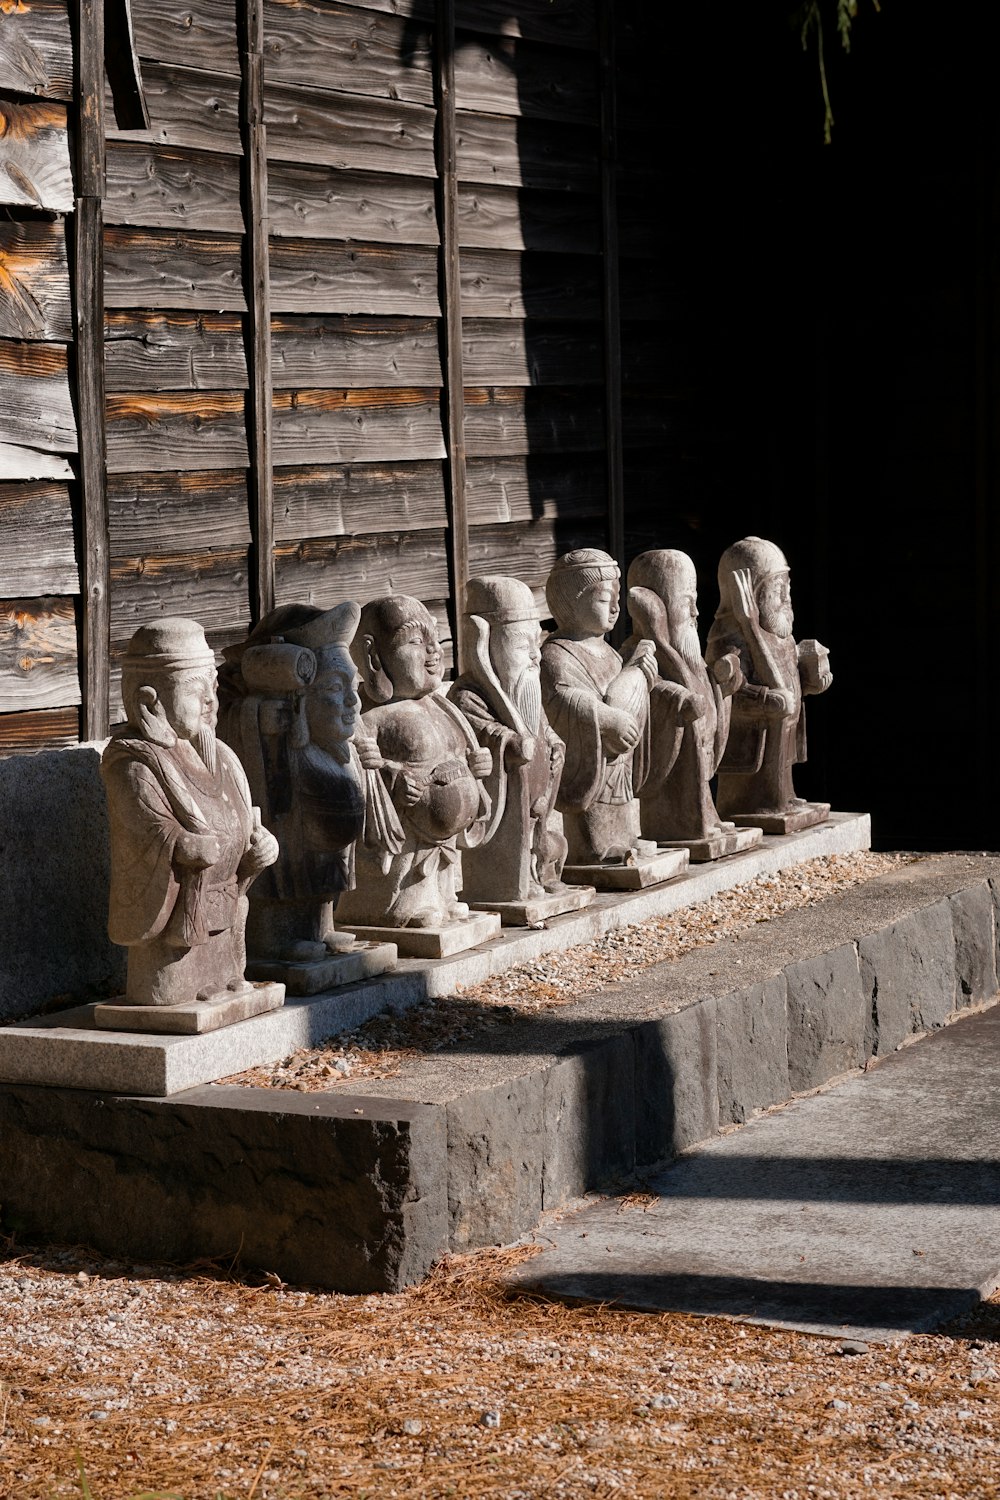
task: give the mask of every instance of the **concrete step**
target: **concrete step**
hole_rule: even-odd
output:
[[[220,1086],[154,1099],[15,1084],[0,1086],[0,1197],[7,1223],[28,1234],[83,1241],[113,1253],[184,1260],[240,1254],[245,1265],[345,1291],[392,1289],[420,1277],[441,1253],[514,1240],[534,1226],[542,1213],[599,1186],[641,1174],[754,1113],[884,1056],[908,1040],[994,998],[997,991],[996,891],[1000,888],[1000,858],[946,856],[913,863],[813,907],[787,914],[567,1006],[484,1032],[448,1052],[418,1059],[395,1076],[320,1095]]]
[[[546,1229],[542,1253],[510,1274],[510,1285],[554,1296],[656,1310],[719,1315],[835,1337],[888,1342],[957,1317],[1000,1285],[1000,1007],[965,1018],[921,1043],[879,1061],[875,1069],[753,1121],[744,1129],[693,1150],[646,1185],[652,1200],[638,1206],[606,1198]]]

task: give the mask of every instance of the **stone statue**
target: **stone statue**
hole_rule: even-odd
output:
[[[358,605],[348,602],[327,610],[303,604],[283,605],[268,614],[241,644],[226,649],[220,683],[220,734],[239,755],[263,818],[279,838],[280,858],[253,886],[247,932],[252,977],[281,979],[291,993],[308,994],[382,972],[397,958],[392,945],[360,945],[353,934],[334,930],[334,909],[340,894],[354,883],[354,841],[362,835],[365,822],[365,777],[352,742],[360,709],[355,668],[349,649],[361,611]]]
[[[649,691],[658,676],[654,643],[639,641],[627,665],[605,638],[619,614],[620,570],[610,555],[590,547],[561,556],[548,576],[545,597],[558,627],[543,644],[541,667],[543,705],[554,730],[566,744],[566,758],[557,804],[563,815],[568,847],[567,880],[610,888],[632,888],[671,878],[687,865],[686,850],[657,853],[654,843],[641,841],[635,787],[644,781],[649,753]]]
[[[717,800],[720,814],[740,826],[755,825],[770,834],[790,833],[826,820],[830,804],[808,802],[795,796],[792,780],[792,766],[807,759],[803,695],[822,693],[832,684],[828,651],[814,640],[795,643],[787,561],[776,545],[757,537],[748,537],[728,548],[719,565],[720,606],[708,638],[707,659],[710,667],[737,655],[744,680],[733,695],[729,742],[719,769]]]
[[[483,842],[490,822],[491,803],[482,781],[493,769],[490,752],[481,748],[467,719],[441,692],[443,657],[434,619],[419,601],[401,594],[376,598],[364,607],[351,651],[362,678],[364,711],[356,738],[360,759],[367,772],[365,830],[356,847],[356,886],[341,897],[339,920],[363,938],[392,936],[403,953],[437,958],[497,936],[501,919],[492,913],[475,913],[458,897],[462,887],[461,851]]]
[[[473,727],[481,745],[492,753],[493,771],[486,784],[493,804],[493,819],[487,842],[463,855],[464,895],[470,903],[499,911],[505,923],[529,926],[551,915],[588,905],[594,891],[566,885],[560,880],[567,848],[564,836],[551,822],[565,756],[565,745],[552,731],[542,707],[539,662],[543,636],[532,590],[515,578],[492,576],[469,581],[466,591],[467,645],[460,675],[448,694]]]
[[[277,841],[262,825],[238,758],[215,734],[217,711],[215,660],[200,625],[188,619],[168,618],[135,631],[123,662],[122,693],[128,723],[115,730],[101,760],[110,816],[111,876],[109,935],[129,950],[125,1001],[95,1007],[97,1025],[128,1029],[202,1031],[280,1006],[285,995],[281,984],[250,985],[245,978],[245,930],[249,885],[278,858]]]
[[[679,843],[687,847],[692,861],[703,862],[752,847],[762,840],[761,830],[722,822],[713,800],[710,783],[717,770],[729,735],[731,697],[743,681],[736,653],[717,664],[722,681],[706,669],[698,633],[697,578],[693,561],[681,551],[664,549],[645,552],[632,561],[628,575],[628,603],[634,631],[621,652],[629,661],[641,640],[654,643],[659,676],[650,693],[650,750],[645,779],[639,793],[641,833],[661,845]]]

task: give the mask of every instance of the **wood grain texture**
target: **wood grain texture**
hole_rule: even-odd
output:
[[[171,553],[183,551],[245,551],[250,542],[250,531],[246,473],[243,469],[209,471],[117,474],[109,476],[108,493],[111,558],[132,557],[148,553]]]
[[[109,394],[106,401],[108,462],[108,473],[180,471],[245,466],[248,462],[245,408],[243,393],[217,392],[141,394]]]
[[[53,101],[21,102],[0,98],[0,204],[62,212],[70,211],[73,206],[73,189],[66,106]],[[7,19],[0,10],[0,27]]]
[[[67,459],[48,452],[0,441],[0,480],[16,481],[46,479],[69,480],[75,477],[73,470]]]
[[[272,317],[272,351],[274,388],[350,388],[402,386],[440,386],[442,377],[437,322],[430,318],[400,318],[368,319],[331,316],[301,317],[282,315]]]
[[[503,319],[466,318],[463,323],[463,360],[466,380],[472,385],[538,386],[599,383],[602,377],[603,341],[599,325]]]
[[[155,146],[115,139],[109,141],[107,156],[107,192],[104,204],[105,223],[149,228],[182,226],[186,229],[239,234],[243,229],[238,160],[231,156],[168,146]]]
[[[109,85],[106,90],[105,106],[108,117],[108,141],[141,141],[168,147],[200,150],[239,156],[242,152],[239,128],[239,80],[226,75],[202,72],[197,68],[147,61],[142,64],[142,79],[150,119],[149,130],[138,134],[134,131],[123,132],[115,125],[111,113],[113,101]]]
[[[391,388],[378,390],[276,391],[274,397],[274,455],[276,464],[323,464],[373,460],[382,462],[444,457],[439,394],[437,390]]]
[[[571,125],[462,111],[457,113],[457,152],[459,179],[464,183],[489,183],[559,192],[596,192],[599,177],[597,132],[593,129],[576,124]]]
[[[444,599],[449,589],[444,532],[422,531],[398,535],[354,536],[342,538],[308,540],[295,545],[279,545],[276,549],[276,586],[278,602],[302,602],[328,607],[349,598],[361,603],[383,594],[397,592],[425,599]]]
[[[72,34],[66,0],[16,0],[0,7],[0,88],[24,94],[66,101],[72,100],[74,79]]]
[[[104,235],[105,307],[118,308],[206,309],[214,311],[245,311],[241,266],[241,239],[233,235],[214,235],[183,231],[140,230],[121,226],[106,226]]]
[[[81,702],[77,665],[77,639],[75,609],[72,599],[53,597],[0,600],[0,711],[8,712],[67,707]]]
[[[292,166],[278,161],[269,170],[269,212],[272,235],[329,240],[359,240],[372,243],[416,245],[437,245],[439,238],[434,207],[434,187],[433,180],[338,170],[327,167]]]
[[[105,315],[105,367],[108,392],[144,392],[161,390],[246,389],[247,372],[243,325],[240,315],[171,311],[129,311],[111,311]]]
[[[132,0],[132,10],[137,48],[140,58],[189,66],[238,78],[240,73],[236,32],[236,0],[199,0],[195,7],[178,0]]]
[[[321,89],[271,83],[269,78],[265,92],[264,113],[270,160],[323,165],[343,169],[433,178],[436,169],[433,149],[434,111],[425,105],[405,103],[399,100],[340,94]]]
[[[271,243],[271,301],[273,313],[338,313],[349,314],[435,316],[439,313],[436,252],[432,248],[408,247],[404,249],[364,245],[339,245],[329,242],[275,239]]]
[[[275,476],[275,533],[278,543],[315,538],[435,529],[443,530],[446,524],[446,506],[442,462],[425,460],[407,463],[347,465],[277,469]]]
[[[474,526],[543,520],[553,521],[603,518],[606,510],[606,479],[603,455],[580,454],[535,455],[510,458],[469,458],[467,465],[467,489],[469,521]]]
[[[590,54],[558,51],[509,37],[486,38],[469,33],[459,33],[456,50],[456,101],[458,110],[577,123],[590,127],[598,117],[599,97],[596,58]]]
[[[490,573],[509,574],[520,579],[537,591],[543,590],[546,579],[558,556],[576,548],[593,546],[604,548],[608,544],[604,520],[578,523],[575,519],[567,521],[541,520],[503,525],[475,526],[470,529],[470,566],[473,577]]]
[[[594,48],[597,44],[595,0],[519,0],[515,7],[506,0],[456,0],[456,24],[460,29],[540,41],[564,47]]]
[[[67,348],[61,344],[0,340],[0,442],[34,447],[47,452],[70,453],[77,451],[77,427],[69,379]]]
[[[52,595],[73,595],[79,593],[79,580],[74,547],[73,522],[69,489],[65,483],[38,482],[34,483],[0,483],[0,599]]]
[[[245,634],[250,620],[247,550],[243,549],[227,551],[176,552],[168,554],[115,557],[111,569],[112,587],[111,633],[114,646],[122,647],[138,627],[167,615],[187,616],[199,620],[209,634],[220,631]]]
[[[465,423],[467,448],[470,458],[535,454],[543,452],[575,452],[600,450],[604,443],[604,419],[602,394],[599,389],[576,388],[570,391],[553,388],[495,388],[467,387],[465,391]]]
[[[112,109],[106,117],[114,119],[118,127],[131,130],[148,130],[150,122],[143,87],[143,79],[135,39],[130,0],[105,0],[105,71],[113,96]]]
[[[0,756],[33,753],[45,749],[69,747],[79,742],[79,713],[75,707],[61,709],[54,709],[8,713],[0,713]]]
[[[0,336],[69,341],[74,333],[65,223],[62,219],[13,221],[0,216]]]
[[[596,253],[600,243],[599,201],[589,195],[545,192],[486,184],[460,186],[458,197],[458,234],[462,248],[488,248],[553,252]]]
[[[269,86],[272,82],[330,89],[347,94],[370,95],[427,105],[432,104],[431,37],[429,26],[399,16],[321,0],[267,0],[265,7],[265,71]]]
[[[599,320],[601,313],[599,261],[589,256],[554,256],[490,250],[468,250],[462,253],[460,265],[463,313],[466,318],[527,318]]]

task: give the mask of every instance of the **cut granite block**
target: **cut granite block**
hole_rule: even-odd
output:
[[[852,942],[827,952],[789,965],[785,972],[787,987],[788,1069],[791,1090],[797,1092],[812,1089],[829,1079],[863,1065],[866,1058],[870,1007],[861,982],[857,952]]]
[[[710,995],[663,1018],[641,1024],[635,1031],[636,1056],[635,1065],[636,1163],[639,1167],[670,1159],[690,1144],[715,1134],[719,1124],[716,999]]]
[[[554,1063],[545,1075],[544,1118],[543,1208],[550,1209],[591,1189],[631,1175],[635,1165],[634,1047],[631,1035],[625,1033],[587,1045]]]
[[[950,904],[946,898],[910,913],[880,931],[861,938],[858,945],[863,987],[871,1002],[876,1025],[875,1052],[881,1056],[890,1053],[914,1033],[943,1025],[955,1009],[958,984],[956,974],[956,949]]]
[[[716,1004],[719,1119],[722,1125],[743,1123],[757,1110],[786,1099],[790,1095],[787,1026],[787,985],[783,974],[741,990],[718,996]]]
[[[948,898],[954,934],[957,984],[956,1005],[960,1007],[979,1004],[993,998],[998,989],[995,922],[993,895],[988,882],[982,881]]]

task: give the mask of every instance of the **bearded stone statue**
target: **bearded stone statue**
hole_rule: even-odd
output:
[[[250,884],[279,857],[277,841],[262,825],[239,760],[214,734],[218,710],[215,659],[199,623],[181,618],[167,618],[135,631],[124,658],[121,689],[128,722],[114,731],[101,759],[109,810],[111,857],[109,936],[129,949],[125,1000],[95,1007],[96,1025],[115,1029],[202,1032],[275,1008],[284,1002],[281,984],[250,984],[245,977],[245,932]]]
[[[481,747],[472,728],[457,707],[441,694],[443,658],[435,621],[420,601],[401,594],[371,600],[363,609],[351,650],[361,675],[363,711],[357,737],[360,761],[367,771],[365,829],[356,846],[356,885],[343,896],[338,911],[340,923],[366,939],[393,938],[402,953],[423,957],[442,957],[488,940],[499,933],[500,917],[488,912],[473,913],[462,898],[462,851],[484,842],[493,810],[483,780],[492,771],[492,755]]]
[[[719,564],[720,605],[708,638],[707,660],[710,667],[736,656],[744,680],[733,695],[729,741],[719,769],[717,801],[720,814],[740,826],[759,826],[766,834],[784,834],[804,829],[827,819],[831,807],[826,803],[809,803],[795,795],[792,778],[793,766],[807,759],[803,696],[825,692],[832,682],[828,651],[815,640],[794,641],[788,562],[776,544],[751,536],[729,547]]]
[[[541,669],[543,705],[554,730],[566,745],[566,760],[556,805],[563,815],[568,851],[565,875],[569,882],[595,885],[599,889],[636,888],[671,878],[687,866],[687,852],[679,850],[657,853],[655,843],[641,840],[636,788],[644,782],[649,755],[649,692],[658,675],[653,642],[638,642],[627,665],[606,639],[619,614],[620,572],[613,558],[600,550],[587,547],[560,557],[545,584],[547,601],[558,628],[543,643]]]
[[[720,664],[721,683],[706,667],[698,634],[697,577],[693,561],[681,551],[662,549],[643,553],[632,562],[628,575],[628,604],[634,632],[621,650],[625,660],[631,659],[641,641],[653,642],[659,675],[650,690],[650,758],[639,794],[641,833],[661,845],[682,844],[693,862],[702,862],[750,848],[762,841],[762,831],[722,821],[713,801],[710,784],[726,746],[730,724],[730,698],[743,681],[736,653]]]
[[[554,824],[554,809],[565,757],[565,746],[551,728],[542,706],[540,672],[542,632],[532,590],[515,578],[492,576],[469,581],[466,592],[467,642],[460,675],[448,694],[474,728],[481,745],[492,753],[493,770],[486,783],[493,805],[492,824],[484,844],[463,855],[464,895],[471,904],[498,911],[507,925],[531,925],[558,913],[581,908],[593,900],[593,889],[566,886],[561,878],[567,850],[565,838]]]

